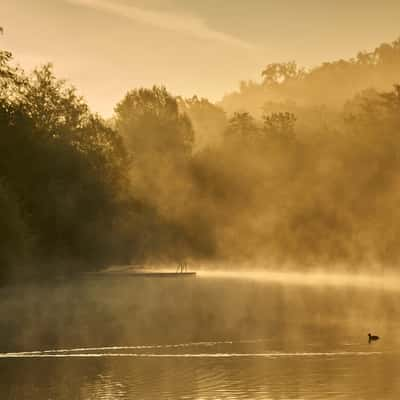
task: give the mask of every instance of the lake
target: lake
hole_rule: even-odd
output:
[[[1,300],[0,399],[24,400],[125,399],[337,399],[398,399],[400,395],[400,380],[398,370],[400,363],[400,310],[399,293],[395,284],[358,284],[350,278],[346,283],[328,284],[330,280],[292,279],[290,274],[279,279],[239,273],[234,275],[205,273],[193,278],[102,277],[63,282],[12,286],[0,289]],[[368,343],[368,332],[380,335],[380,341]]]

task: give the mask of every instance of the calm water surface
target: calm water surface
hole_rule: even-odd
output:
[[[400,291],[345,287],[288,285],[250,280],[199,277],[191,279],[137,278],[102,278],[40,286],[36,285],[1,288],[0,321],[1,350],[0,361],[0,399],[25,400],[126,399],[400,399]],[[379,342],[368,344],[368,331],[383,336]]]

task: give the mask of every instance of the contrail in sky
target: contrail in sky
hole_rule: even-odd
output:
[[[111,0],[65,0],[66,2],[108,12],[108,13],[116,15],[161,29],[172,31],[194,37],[199,39],[217,42],[228,45],[238,47],[245,49],[251,49],[256,47],[247,42],[226,33],[215,30],[209,27],[203,19],[197,17],[161,11],[149,10],[116,2]]]

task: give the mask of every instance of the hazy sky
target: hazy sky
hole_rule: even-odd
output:
[[[322,61],[352,57],[358,50],[374,48],[383,41],[392,41],[400,35],[400,0],[146,0],[0,0],[0,26],[4,27],[4,36],[0,37],[0,47],[13,51],[16,60],[25,68],[49,61],[54,63],[57,75],[71,81],[87,99],[93,110],[108,116],[127,90],[135,87],[165,84],[172,93],[188,96],[196,94],[217,100],[225,93],[237,87],[240,79],[259,79],[262,67],[271,62],[294,60],[309,67]]]

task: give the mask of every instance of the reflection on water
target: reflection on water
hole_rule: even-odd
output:
[[[399,323],[397,317],[400,305],[396,291],[346,286],[299,286],[261,280],[247,280],[204,277],[189,280],[127,277],[60,283],[56,286],[26,286],[1,289],[1,311],[0,389],[1,399],[24,399],[31,400],[54,399],[66,400],[79,399],[260,399],[398,399],[400,394],[400,381],[396,370],[400,362]],[[382,336],[382,341],[368,344],[368,331]]]

